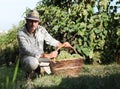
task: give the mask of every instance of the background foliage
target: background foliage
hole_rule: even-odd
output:
[[[62,42],[69,41],[73,47],[74,46],[76,48],[80,55],[84,56],[86,58],[85,61],[87,63],[91,63],[98,62],[103,64],[104,63],[110,63],[115,61],[115,58],[118,53],[119,55],[120,45],[120,28],[119,24],[120,14],[116,12],[118,11],[117,10],[119,3],[118,1],[115,6],[111,6],[111,4],[113,0],[98,0],[100,1],[94,0],[41,0],[43,1],[37,3],[36,9],[37,9],[40,15],[40,25],[46,26],[45,27],[51,35]],[[6,61],[7,65],[9,65],[9,60],[15,61],[16,57],[17,54],[18,56],[18,47],[16,39],[16,32],[24,25],[24,21],[21,21],[18,26],[13,26],[13,27],[8,33],[4,35],[0,35],[0,60],[5,61]],[[49,47],[48,46],[45,50],[49,51],[54,50]],[[99,12],[94,12],[94,7],[97,7],[98,11]],[[28,9],[27,9],[25,13],[26,13],[30,10]]]
[[[77,50],[80,54],[86,58],[86,60],[84,60],[88,63],[89,61],[90,63],[96,61],[100,63],[108,63],[113,62],[118,51],[120,41],[119,40],[119,36],[118,34],[120,30],[119,29],[119,13],[117,13],[117,4],[119,4],[119,2],[117,2],[115,6],[111,6],[112,0],[106,0],[108,1],[102,0],[97,1],[93,0],[60,0],[58,4],[58,0],[46,0],[41,2],[45,4],[43,5],[38,5],[37,8],[40,14],[40,18],[41,22],[40,24],[44,25],[53,36],[59,40],[63,42],[67,41],[71,43]],[[93,8],[96,6],[98,8],[98,12],[94,12]],[[96,1],[97,3],[97,4],[95,3]]]

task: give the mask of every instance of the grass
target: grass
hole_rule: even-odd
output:
[[[40,78],[37,78],[33,80],[26,80],[24,71],[20,68],[18,72],[18,74],[14,84],[12,87],[11,86],[10,88],[13,77],[15,67],[13,64],[12,66],[8,68],[4,66],[4,65],[0,67],[0,89],[119,89],[120,87],[120,65],[118,65],[114,63],[115,64],[105,65],[83,65],[81,71],[77,77],[69,77],[61,75],[58,76],[54,75],[45,75]]]

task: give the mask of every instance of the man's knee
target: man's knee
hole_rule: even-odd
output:
[[[30,72],[34,70],[38,67],[39,63],[39,62],[36,58],[32,57],[26,57],[28,58],[24,59],[25,71],[26,69],[29,73]]]

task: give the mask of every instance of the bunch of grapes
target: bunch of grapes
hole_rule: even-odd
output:
[[[60,52],[56,59],[59,60],[66,60],[78,58],[82,57],[78,54],[71,54],[66,51],[60,51]]]

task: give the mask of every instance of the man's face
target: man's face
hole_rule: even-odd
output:
[[[27,23],[27,27],[29,31],[34,32],[38,26],[39,22],[40,21],[32,20],[25,20],[27,21],[26,25]]]

